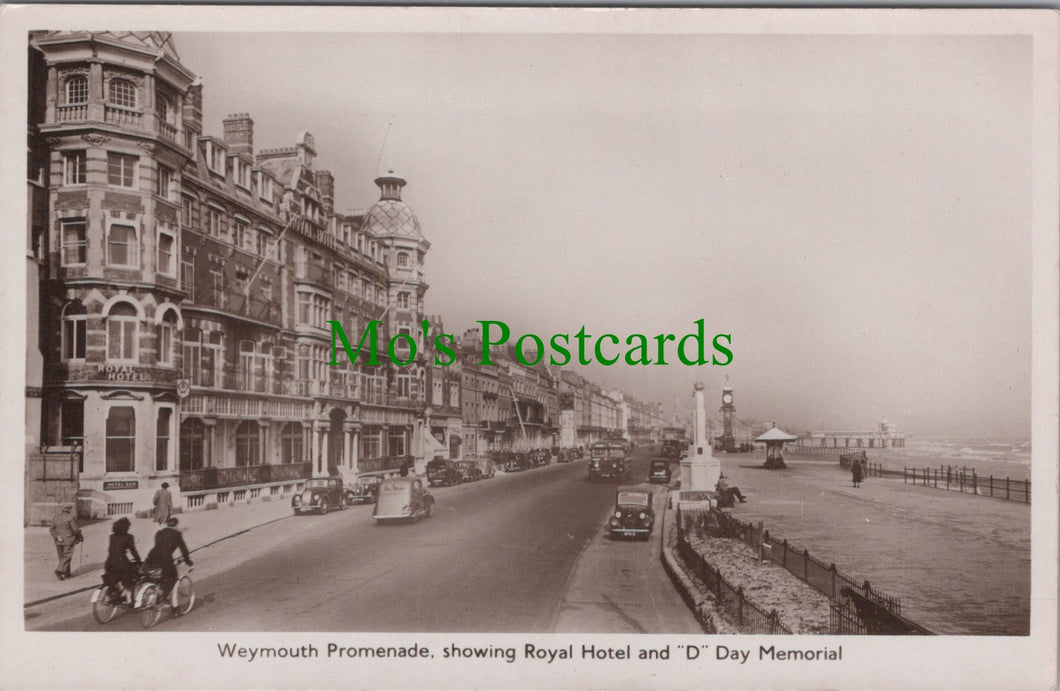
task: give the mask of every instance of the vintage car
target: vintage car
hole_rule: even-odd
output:
[[[671,459],[679,459],[683,457],[687,451],[688,445],[684,443],[684,440],[672,439],[665,439],[662,443],[662,455]]]
[[[613,456],[591,456],[588,468],[588,480],[592,481],[601,480],[629,481],[631,477],[630,462],[624,456],[617,455]]]
[[[648,481],[652,483],[658,483],[669,484],[671,477],[670,460],[663,458],[655,458],[650,461],[648,476]]]
[[[486,479],[494,477],[496,472],[495,463],[489,459],[475,459],[473,462],[477,465],[482,477]]]
[[[650,489],[637,487],[619,488],[616,494],[615,508],[608,520],[608,528],[612,537],[638,537],[644,540],[650,539],[655,517],[653,506],[653,494]]]
[[[481,470],[478,466],[475,461],[467,460],[465,461],[456,461],[455,464],[462,477],[462,482],[474,482],[483,478],[483,474]]]
[[[416,520],[431,516],[433,512],[434,498],[424,485],[423,480],[417,477],[393,477],[380,482],[377,500],[372,515],[373,519],[378,522],[401,520]]]
[[[427,483],[431,486],[445,486],[459,484],[463,481],[463,475],[453,460],[437,458],[427,463],[426,468]]]
[[[327,514],[330,509],[346,509],[348,498],[341,478],[335,477],[323,477],[306,480],[303,490],[292,497],[291,504],[295,515],[307,512],[318,511],[322,514]]]
[[[383,481],[383,476],[378,473],[365,473],[358,476],[355,483],[347,490],[347,499],[350,504],[366,504],[375,502],[379,484]]]
[[[527,454],[521,452],[517,452],[511,454],[507,459],[504,467],[506,472],[514,472],[523,471],[529,469],[531,466],[530,460]]]

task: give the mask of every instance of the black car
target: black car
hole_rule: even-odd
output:
[[[454,461],[446,459],[437,458],[427,463],[426,470],[427,479],[430,486],[445,486],[459,484],[464,480],[463,474]]]
[[[617,490],[615,508],[608,521],[608,528],[612,537],[634,537],[646,540],[650,539],[654,524],[655,516],[653,508],[653,494],[650,489],[635,487],[627,487]]]
[[[648,476],[648,481],[652,483],[656,483],[669,484],[671,477],[670,460],[662,458],[651,459]]]
[[[302,491],[292,497],[291,505],[295,515],[307,512],[319,512],[326,515],[330,509],[346,509],[348,497],[341,478],[333,477],[307,479]]]

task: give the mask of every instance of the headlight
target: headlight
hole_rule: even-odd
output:
[[[642,520],[643,520],[647,517],[646,513],[642,512],[639,514],[639,518]]]
[[[300,497],[299,495],[295,495],[292,500],[293,505],[296,506],[300,506],[302,502]]]
[[[622,514],[622,513],[620,510],[615,512],[615,518],[621,518]]]

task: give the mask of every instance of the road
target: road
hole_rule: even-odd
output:
[[[614,499],[615,484],[587,482],[585,460],[499,476],[471,484],[433,490],[437,500],[434,516],[418,523],[376,526],[370,517],[371,506],[358,506],[327,515],[290,518],[219,544],[227,559],[240,554],[239,564],[195,582],[199,601],[189,617],[164,619],[159,630],[210,631],[516,632],[701,633],[700,628],[660,568],[660,530],[647,542],[610,540],[604,527]],[[83,596],[56,603],[47,615],[27,622],[28,630],[134,630],[140,627],[135,617],[124,615],[102,628],[93,619]],[[635,453],[634,478],[646,477],[647,450]],[[195,559],[204,563],[212,557],[206,550]],[[663,495],[657,492],[656,503],[661,510]]]

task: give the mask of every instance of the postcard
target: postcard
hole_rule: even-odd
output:
[[[1058,342],[1057,14],[1041,10],[796,10],[36,5],[3,11],[6,262],[5,414],[9,452],[5,532],[4,679],[24,688],[798,688],[1052,688],[1056,675]]]

